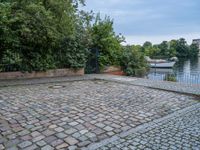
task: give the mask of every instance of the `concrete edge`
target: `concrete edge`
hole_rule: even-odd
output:
[[[112,78],[98,77],[93,78],[97,80],[102,80],[106,81],[115,82],[123,84],[131,85],[135,86],[139,86],[143,87],[150,88],[158,90],[166,91],[171,92],[182,94],[188,95],[195,96],[199,97],[200,95],[200,93],[197,93],[188,91],[176,90],[165,88],[159,87],[148,85],[144,85],[135,83],[134,81],[136,81],[140,80],[140,78],[128,77],[124,77],[122,78],[127,79],[127,81],[123,80],[124,81],[116,80],[115,78],[117,78],[117,75],[114,79],[114,77],[114,75],[112,80]],[[169,84],[173,84],[181,86],[187,86],[191,84],[188,84],[175,83],[164,81],[160,81],[161,84],[167,82]],[[193,88],[191,87],[186,87],[189,88]],[[148,80],[147,78],[146,80]],[[131,81],[132,79],[132,83]]]

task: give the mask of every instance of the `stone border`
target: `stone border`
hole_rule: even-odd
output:
[[[64,69],[56,69],[44,71],[40,71],[38,72],[34,71],[30,73],[28,72],[1,72],[0,75],[0,80],[9,79],[24,79],[41,78],[55,77],[72,76],[80,76],[84,75],[84,69],[73,69],[68,68]]]
[[[184,114],[185,114],[200,108],[200,103],[199,103],[183,109],[173,113],[166,116],[150,122],[148,123],[146,123],[136,127],[137,128],[130,129],[129,131],[123,132],[108,139],[103,140],[98,143],[94,143],[90,145],[86,148],[83,148],[83,150],[94,150],[101,147],[118,140],[121,138],[124,138],[128,136],[141,130],[143,131],[147,131],[151,129],[159,126],[168,122],[169,120],[177,118]]]
[[[137,86],[142,86],[144,87],[151,88],[159,90],[163,90],[171,92],[175,92],[177,93],[191,95],[196,96],[200,96],[200,84],[189,84],[173,82],[165,81],[158,81],[146,79],[133,77],[124,76],[106,75],[101,75],[95,74],[97,75],[93,75],[93,78],[98,80],[102,80],[116,82],[124,84],[132,85]]]
[[[137,78],[133,77],[121,76],[112,75],[102,74],[90,74],[92,75],[76,76],[59,77],[43,78],[23,79],[19,79],[1,80],[0,78],[0,87],[10,86],[23,85],[41,84],[50,83],[55,83],[73,81],[95,80],[102,80],[110,82],[115,82],[123,84],[131,85],[136,86],[141,86],[154,89],[161,90],[183,94],[195,96],[197,96],[198,99],[200,99],[200,84],[196,85],[187,84],[170,82],[164,81],[155,81],[147,79]]]

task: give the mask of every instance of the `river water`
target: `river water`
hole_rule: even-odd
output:
[[[152,69],[149,71],[148,78],[154,80],[166,80],[166,77],[172,76],[177,82],[185,83],[196,84],[200,84],[200,57],[196,57],[198,58],[188,59],[180,59],[175,65],[173,69]]]

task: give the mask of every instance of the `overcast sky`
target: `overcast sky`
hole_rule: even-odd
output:
[[[114,28],[117,33],[122,33],[126,38],[127,44],[142,44],[146,41],[150,41],[155,44],[160,42],[164,40],[177,39],[183,36],[190,44],[193,38],[200,38],[200,0],[86,0],[86,6],[84,9],[88,10],[92,10],[95,12],[99,12],[103,15],[107,14],[114,19]]]

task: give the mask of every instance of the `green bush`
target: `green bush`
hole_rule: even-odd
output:
[[[148,69],[148,67],[147,63],[144,58],[144,57],[140,51],[136,50],[129,46],[128,46],[124,48],[123,53],[121,59],[121,65],[123,69],[123,71],[127,74],[125,75],[132,76],[141,77],[145,75]]]
[[[169,75],[169,74],[165,76],[164,80],[166,81],[177,82],[176,76],[174,75]]]
[[[100,18],[100,14],[98,14],[95,19],[96,19],[90,30],[91,34],[92,42],[91,46],[92,48],[96,48],[98,49],[100,54],[99,59],[99,64],[101,69],[103,69],[107,66],[116,65],[120,65],[119,61],[122,51],[122,47],[120,43],[125,40],[124,39],[121,35],[116,35],[113,28],[113,21],[108,17],[107,16],[103,19]]]
[[[10,0],[5,1],[0,1],[0,6],[0,63],[17,64],[21,71],[38,71],[62,67],[82,68],[85,65],[87,48],[83,40],[87,42],[87,40],[83,39],[84,29],[83,25],[80,20],[79,13],[77,9],[79,2],[82,3],[83,1],[76,0],[72,1],[62,0],[54,0],[56,1],[48,0],[29,0],[31,1],[23,0]]]

